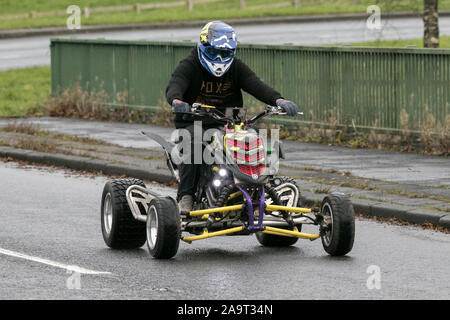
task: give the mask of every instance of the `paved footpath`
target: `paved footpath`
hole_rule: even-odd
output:
[[[372,216],[391,217],[419,224],[430,222],[435,225],[450,228],[450,159],[443,157],[367,149],[355,149],[317,144],[285,141],[286,158],[280,166],[280,174],[292,176],[297,179],[301,186],[303,195],[310,204],[323,198],[324,194],[334,191],[343,192],[350,195],[358,213]],[[118,173],[122,171],[128,174],[161,182],[170,181],[170,174],[165,165],[162,151],[158,144],[141,135],[141,131],[151,131],[169,139],[174,129],[150,125],[102,122],[55,118],[32,118],[27,121],[39,124],[42,129],[57,133],[91,138],[105,141],[116,146],[96,146],[95,149],[72,145],[65,148],[71,150],[72,158],[91,158],[90,162],[84,165],[88,169],[97,169],[106,172],[103,168],[105,161],[111,173]],[[14,150],[6,147],[0,147],[0,156],[8,155],[26,160],[33,153]],[[56,162],[62,164],[71,157],[62,155],[63,161]],[[45,155],[46,162],[54,163],[57,159],[49,160],[49,155]],[[0,119],[0,127],[9,121]],[[28,155],[22,157],[20,152]],[[77,152],[77,148],[84,151]],[[84,160],[74,159],[79,162]]]

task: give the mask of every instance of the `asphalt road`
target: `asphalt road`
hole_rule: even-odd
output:
[[[402,227],[357,219],[355,246],[347,257],[333,258],[324,253],[320,241],[310,242],[302,239],[293,247],[278,249],[260,247],[254,237],[219,237],[191,244],[181,243],[179,251],[174,259],[167,261],[152,260],[146,249],[123,251],[111,250],[106,247],[101,236],[99,213],[101,191],[107,178],[82,176],[69,171],[31,167],[19,168],[16,163],[0,163],[0,299],[187,299],[354,299],[450,299],[449,251],[450,237],[442,233],[410,227]],[[380,288],[368,289],[367,284],[371,265],[380,270]],[[173,196],[174,189],[153,185],[152,190]],[[79,277],[67,270],[68,266],[83,268]]]
[[[357,42],[374,41],[380,39],[400,39],[421,38],[423,34],[423,23],[421,18],[386,18],[382,17],[381,23],[383,27],[379,30],[369,30],[366,26],[366,20],[357,20],[276,24],[240,25],[235,27],[240,42],[255,44],[280,44],[291,43],[297,45],[310,45],[343,44]],[[49,36],[0,40],[0,70],[46,65],[50,64]],[[173,41],[189,40],[197,42],[199,32],[198,28],[185,28],[181,29],[167,29],[108,32],[95,33],[75,36],[79,38],[98,38],[128,40],[140,40]],[[450,35],[450,17],[440,17],[440,35]]]

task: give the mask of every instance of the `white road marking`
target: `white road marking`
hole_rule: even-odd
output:
[[[28,255],[12,251],[0,248],[0,254],[6,255],[27,260],[44,264],[74,272],[77,272],[81,274],[96,275],[111,275],[111,273],[107,272],[91,270],[80,267],[73,265],[68,265],[42,258],[30,256]]]

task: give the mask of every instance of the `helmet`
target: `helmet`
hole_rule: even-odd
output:
[[[204,26],[200,34],[200,40],[197,47],[199,59],[204,68],[216,77],[220,77],[226,73],[230,67],[233,61],[237,45],[237,38],[234,29],[226,23],[219,21],[212,21]]]

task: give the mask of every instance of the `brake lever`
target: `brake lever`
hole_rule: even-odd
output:
[[[281,113],[276,113],[276,115],[284,116],[288,114],[285,112],[279,112]],[[297,112],[297,115],[304,115],[304,113],[302,112]]]

